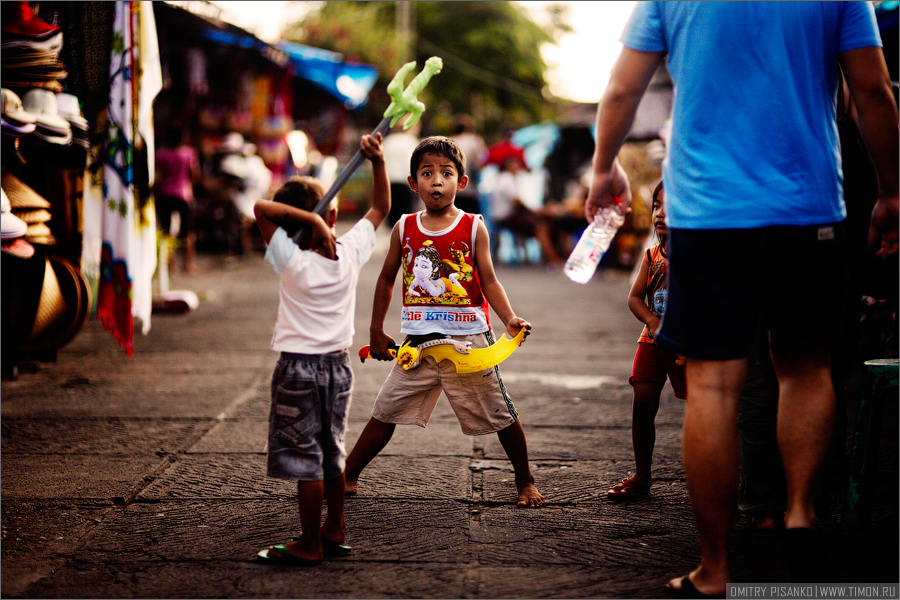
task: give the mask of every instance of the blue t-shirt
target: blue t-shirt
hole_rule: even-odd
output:
[[[663,167],[668,225],[674,228],[701,229],[744,228],[778,225],[815,225],[842,220],[847,215],[843,201],[839,143],[835,118],[839,53],[863,47],[882,46],[871,2],[638,2],[620,40],[631,50],[668,53],[667,65],[675,86],[672,114],[673,130]]]

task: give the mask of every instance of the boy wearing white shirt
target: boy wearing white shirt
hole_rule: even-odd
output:
[[[311,177],[295,177],[285,183],[276,193],[272,201],[257,201],[254,211],[261,234],[268,245],[265,258],[280,276],[280,300],[271,347],[281,353],[272,378],[272,399],[269,422],[267,476],[297,481],[301,534],[289,543],[273,545],[258,552],[258,560],[307,566],[320,564],[325,556],[350,553],[350,547],[345,545],[344,498],[345,431],[353,384],[348,350],[352,342],[357,280],[361,268],[370,257],[375,244],[375,232],[390,210],[390,189],[383,156],[381,134],[362,136],[359,150],[372,162],[374,185],[372,206],[358,223],[338,239],[334,227],[337,216],[336,202],[331,203],[324,216],[311,212],[325,193],[321,182]],[[321,524],[323,498],[328,508],[325,523]],[[298,244],[291,238],[301,228],[305,228]]]

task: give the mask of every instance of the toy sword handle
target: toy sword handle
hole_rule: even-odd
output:
[[[339,190],[345,185],[352,175],[364,161],[365,157],[359,149],[355,154],[327,192],[317,204],[313,210],[316,214],[323,215],[327,207],[336,195]],[[381,133],[383,135],[389,130],[391,118],[384,118],[372,132],[371,134]]]
[[[361,362],[364,363],[367,358],[371,358],[370,349],[370,345],[365,345],[359,349],[358,354]],[[395,344],[388,345],[392,356],[396,357],[396,354],[400,347]]]

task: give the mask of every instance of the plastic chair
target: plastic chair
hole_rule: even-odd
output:
[[[849,458],[849,478],[844,509],[841,519],[842,526],[848,528],[856,527],[870,521],[876,489],[881,482],[877,472],[878,452],[885,402],[898,400],[898,373],[900,373],[900,362],[896,359],[878,359],[864,362],[860,400]],[[897,487],[894,481],[893,488]]]

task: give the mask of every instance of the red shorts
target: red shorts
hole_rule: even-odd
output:
[[[675,353],[660,347],[656,343],[644,342],[639,342],[634,361],[632,374],[628,382],[633,386],[635,382],[651,382],[663,385],[668,377],[671,381],[675,396],[681,399],[686,399],[687,393],[685,371],[685,358]]]

